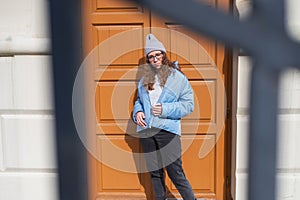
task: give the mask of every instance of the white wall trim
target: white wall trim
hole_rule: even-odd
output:
[[[51,54],[51,50],[50,45],[51,47],[51,42],[50,38],[33,38],[13,37],[8,37],[4,39],[0,39],[0,56],[7,55],[29,55],[27,54],[34,55],[47,55]]]

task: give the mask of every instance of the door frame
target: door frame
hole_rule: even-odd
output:
[[[225,175],[224,179],[225,181],[223,190],[224,192],[224,200],[231,200],[233,195],[235,183],[234,184],[235,164],[235,150],[236,120],[237,96],[237,65],[238,53],[234,50],[230,48],[225,47],[225,57],[222,61],[224,79],[223,79],[225,87],[227,99],[226,98],[227,103],[226,107],[227,111],[225,120],[225,130],[221,137],[224,137],[224,142],[225,148],[224,156],[225,162],[224,160]],[[96,165],[97,161],[92,155],[88,154],[87,163],[88,161],[89,199],[95,200],[97,192],[97,179],[92,176],[97,169]],[[82,17],[82,25],[83,29],[82,34],[82,44],[87,41],[83,38],[89,37],[93,37],[93,33],[89,23],[85,23],[91,20],[89,15],[83,14]],[[234,4],[234,0],[220,0],[221,3],[218,4],[217,7],[225,7],[226,12],[233,12]],[[82,13],[90,13],[92,9],[90,2],[90,0],[83,0],[82,3]],[[88,43],[82,47],[83,56],[86,56],[91,51],[93,47],[93,43]],[[217,62],[221,62],[218,60],[221,58],[218,58]]]

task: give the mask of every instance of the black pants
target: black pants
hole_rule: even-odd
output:
[[[166,131],[152,128],[144,131],[140,134],[140,138],[141,144],[143,149],[148,170],[150,174],[156,200],[166,200],[166,191],[163,168],[165,168],[170,178],[184,200],[193,200],[195,199],[193,191],[191,186],[189,182],[186,178],[182,167],[181,152],[181,147],[180,136]]]

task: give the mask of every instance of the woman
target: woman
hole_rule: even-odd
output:
[[[137,131],[139,132],[140,140],[143,150],[148,170],[149,170],[156,200],[166,200],[166,191],[163,168],[165,168],[169,176],[184,200],[194,200],[195,198],[192,188],[189,182],[186,178],[182,167],[180,134],[181,136],[181,118],[191,113],[194,108],[193,95],[193,91],[187,79],[181,71],[167,58],[165,46],[152,34],[147,34],[146,39],[145,53],[147,60],[147,64],[144,69],[142,78],[139,83],[138,90],[138,98],[134,104],[133,118],[137,125]]]

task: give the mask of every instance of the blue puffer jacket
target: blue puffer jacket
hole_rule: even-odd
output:
[[[167,80],[160,96],[157,103],[162,103],[162,113],[160,116],[156,116],[152,115],[152,109],[148,92],[142,85],[143,81],[143,77],[140,81],[138,87],[138,98],[135,103],[134,107],[133,116],[134,121],[136,122],[136,113],[140,111],[144,112],[145,116],[145,120],[148,126],[146,127],[137,126],[137,133],[145,129],[153,127],[165,130],[181,136],[181,118],[189,114],[193,111],[194,107],[194,97],[193,91],[186,77],[182,73],[175,69],[173,71]]]

